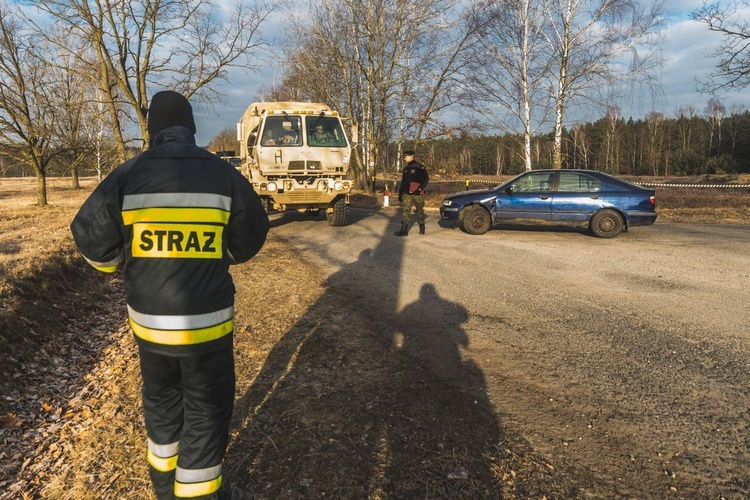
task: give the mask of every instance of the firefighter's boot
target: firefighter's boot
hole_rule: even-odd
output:
[[[425,223],[419,223],[419,234],[423,235],[424,233],[425,235]]]
[[[407,236],[408,234],[408,224],[404,224],[402,223],[400,230],[399,230],[396,232],[395,233],[396,236]]]

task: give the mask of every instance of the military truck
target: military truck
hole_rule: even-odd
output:
[[[351,156],[352,144],[345,133],[341,117],[327,105],[319,103],[295,102],[255,102],[248,107],[237,126],[242,171],[249,177],[267,212],[274,210],[298,210],[317,215],[324,208],[328,222],[332,226],[343,226],[349,222],[349,196],[353,184],[346,176]],[[356,143],[356,129],[352,128],[352,141]]]

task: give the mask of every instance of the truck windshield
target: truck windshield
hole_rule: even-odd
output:
[[[316,116],[306,116],[307,142],[310,147],[346,147],[348,144],[339,119],[334,117]]]
[[[261,146],[301,146],[302,142],[300,127],[300,118],[297,116],[270,116],[266,118],[261,141]]]

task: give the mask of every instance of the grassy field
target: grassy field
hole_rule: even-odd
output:
[[[144,431],[141,423],[137,356],[125,322],[120,278],[105,278],[85,264],[74,248],[69,229],[70,221],[95,184],[95,179],[82,179],[82,189],[70,189],[68,179],[49,179],[47,208],[35,206],[35,179],[0,179],[0,397],[0,499],[11,498],[152,498],[143,458]],[[270,352],[283,346],[282,339],[296,335],[295,318],[307,315],[322,292],[322,280],[313,268],[272,236],[260,256],[236,271],[238,287],[237,320],[245,326],[237,346],[244,376],[239,383],[243,391],[265,387],[257,378]],[[690,188],[656,187],[658,223],[747,224],[750,219],[750,188]],[[529,481],[547,485],[549,470],[531,454],[514,457],[514,471],[528,471]],[[464,190],[461,182],[454,184],[432,183],[426,200],[433,215],[446,193]],[[379,210],[383,193],[358,192],[352,195],[353,206]],[[280,290],[295,290],[282,301],[263,302],[262,297],[275,297]],[[327,325],[331,316],[323,307],[319,320]],[[246,456],[235,449],[231,459],[242,462]],[[490,187],[494,184],[473,184],[472,188]],[[397,205],[397,196],[391,194],[391,206]],[[273,482],[273,475],[256,477]],[[238,420],[234,429],[242,429],[244,424]],[[750,177],[732,181],[750,183]],[[303,284],[296,276],[308,277]]]

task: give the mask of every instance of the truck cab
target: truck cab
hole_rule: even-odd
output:
[[[253,104],[246,110],[237,126],[242,171],[248,176],[267,210],[303,210],[314,214],[324,209],[330,226],[347,225],[349,218],[349,196],[353,183],[346,178],[352,151],[352,145],[344,130],[343,122],[338,113],[325,104],[300,102],[259,102]]]

